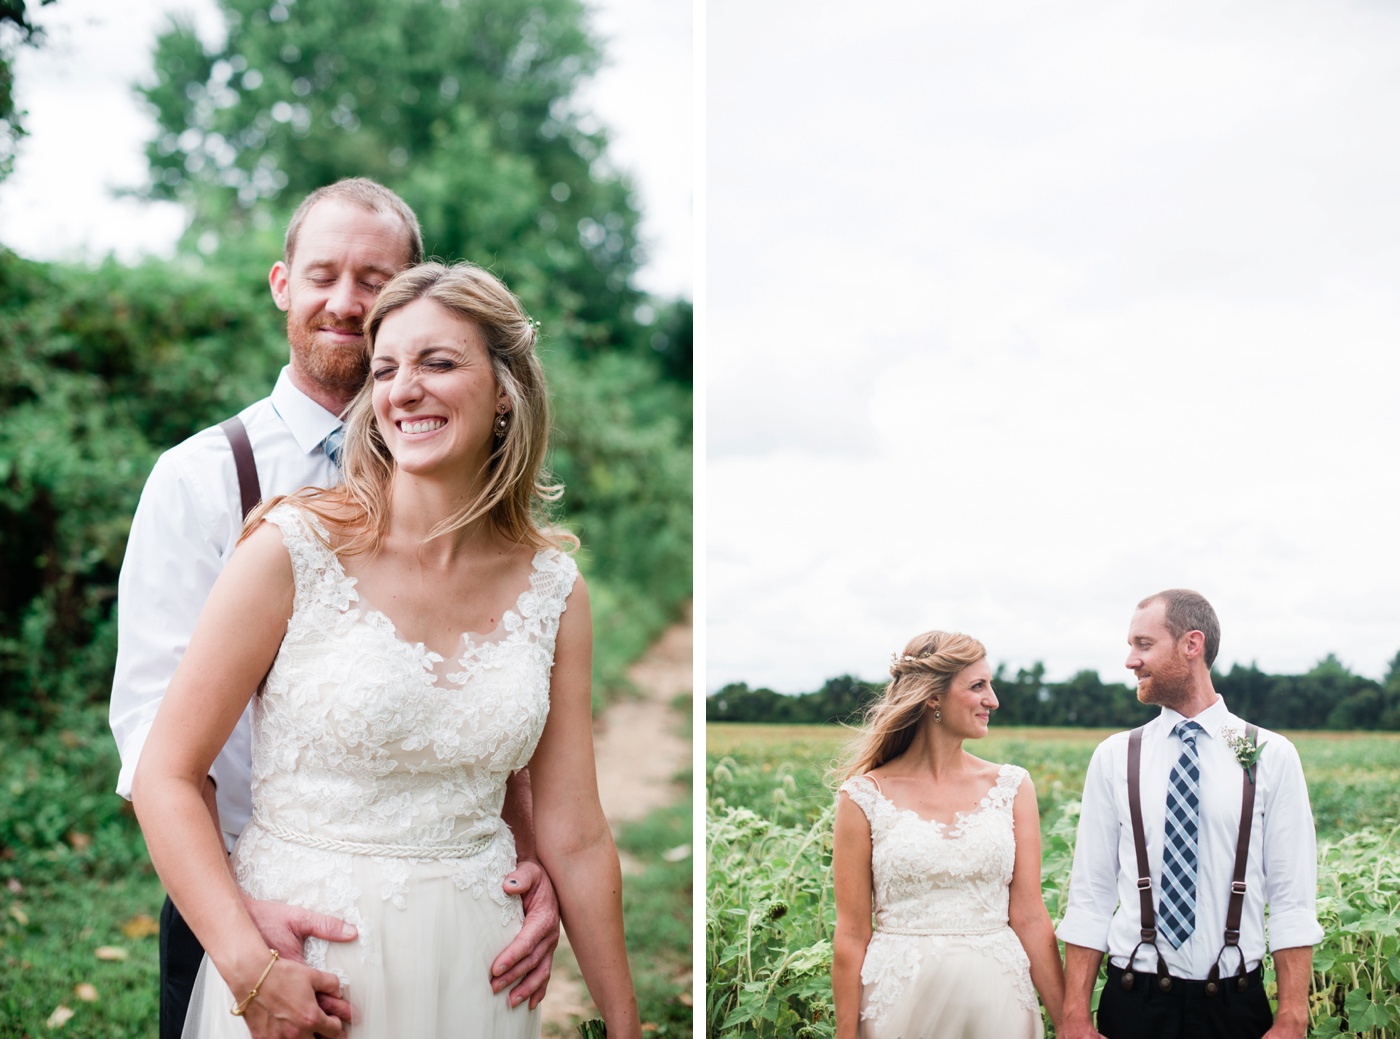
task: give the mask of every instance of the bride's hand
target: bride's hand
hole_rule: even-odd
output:
[[[342,1002],[339,979],[329,972],[316,970],[301,963],[277,960],[242,1015],[253,1039],[312,1039],[319,1036],[328,1039],[341,1039],[346,1033],[341,1018],[328,1014],[321,1008],[320,1000],[331,999]],[[258,976],[253,973],[242,990],[245,995]],[[230,985],[238,1000],[240,988]]]
[[[244,906],[270,949],[276,949],[283,961],[304,964],[304,940],[312,937],[338,942],[353,940],[357,935],[355,928],[337,918],[283,903],[253,899],[243,895]],[[323,992],[317,997],[321,1007],[326,1014],[348,1024],[353,1022],[352,1006],[333,989],[330,994]]]

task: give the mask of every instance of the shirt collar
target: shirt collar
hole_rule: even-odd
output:
[[[1227,727],[1232,717],[1223,698],[1217,694],[1217,699],[1213,704],[1190,719],[1198,723],[1207,734],[1214,739],[1219,736],[1221,729]],[[1178,723],[1187,719],[1173,708],[1163,707],[1158,718],[1168,734],[1172,732]]]
[[[293,384],[288,366],[281,370],[271,395],[272,407],[287,426],[300,448],[308,454],[318,449],[328,434],[342,425],[341,419],[307,396]]]

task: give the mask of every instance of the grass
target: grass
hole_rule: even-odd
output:
[[[662,1037],[690,1037],[693,1033],[693,1015],[689,1000],[692,983],[692,806],[688,797],[623,828],[618,841],[621,852],[647,865],[640,874],[629,874],[624,881],[624,914],[627,925],[628,948],[642,1021],[647,1035]]]
[[[148,920],[158,912],[163,896],[129,806],[111,792],[118,767],[116,748],[107,729],[105,706],[66,708],[41,722],[0,712],[0,874],[0,1036],[46,1035],[48,1019],[62,1006],[74,1012],[62,1034],[80,1038],[153,1034],[158,1010],[158,948]],[[101,959],[98,949],[119,949],[124,958]]]

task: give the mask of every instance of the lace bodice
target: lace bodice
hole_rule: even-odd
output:
[[[848,780],[840,789],[863,811],[870,825],[872,852],[871,866],[876,926],[862,970],[862,982],[875,988],[868,1017],[898,999],[901,979],[913,976],[927,950],[941,947],[945,938],[983,935],[1005,970],[1015,978],[1013,989],[1022,1002],[1035,1007],[1025,953],[1008,925],[1009,887],[1014,868],[1015,846],[1012,806],[1026,770],[1004,763],[993,786],[974,811],[959,813],[953,825],[925,819],[911,810],[899,808],[884,796],[869,775]],[[928,939],[920,943],[904,940],[912,938]]]
[[[1010,764],[1001,766],[996,783],[973,812],[959,814],[953,826],[922,818],[911,810],[898,808],[882,794],[868,775],[854,778],[840,787],[865,813],[871,828],[873,882],[878,930],[960,934],[975,934],[1007,925],[1009,885],[1013,870],[1015,849],[1011,807],[1025,771]]]
[[[555,638],[577,571],[572,558],[552,549],[535,554],[528,586],[490,636],[464,635],[455,662],[402,639],[387,616],[365,608],[316,518],[293,503],[283,503],[265,517],[280,528],[292,562],[295,592],[287,633],[253,710],[253,825],[244,840],[265,846],[270,839],[291,843],[278,855],[260,855],[258,869],[239,873],[240,882],[274,891],[279,880],[268,861],[286,862],[287,872],[309,868],[301,853],[375,855],[382,866],[384,899],[403,905],[408,861],[442,859],[460,890],[485,891],[506,910],[498,879],[514,865],[514,843],[500,815],[508,776],[528,762],[546,722]],[[322,883],[324,904],[348,904],[354,892],[336,891],[334,875]]]

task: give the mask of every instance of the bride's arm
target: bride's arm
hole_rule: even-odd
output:
[[[545,728],[530,764],[537,856],[555,884],[564,925],[590,993],[603,1016],[610,1039],[640,1039],[640,1022],[625,949],[621,900],[621,876],[617,852],[598,797],[592,734],[591,699],[592,638],[591,617],[586,587],[581,576],[575,582],[557,634],[550,688],[550,706]]]
[[[861,970],[872,932],[872,910],[871,835],[868,821],[862,810],[844,793],[839,793],[834,826],[833,862],[836,923],[834,935],[832,976],[836,1039],[856,1039],[859,1033],[859,1019],[861,1004]]]
[[[1043,899],[1041,884],[1041,847],[1037,799],[1033,782],[1028,774],[1022,781],[1013,804],[1015,839],[1015,858],[1010,890],[1009,922],[1029,957],[1032,981],[1058,1033],[1062,1030],[1065,984],[1063,967],[1050,918]]]
[[[293,583],[290,559],[277,528],[265,523],[241,544],[214,585],[184,655],[163,700],[141,754],[133,783],[133,802],[159,878],[238,1001],[252,989],[271,959],[268,947],[250,916],[229,869],[222,837],[212,820],[203,795],[208,770],[277,653],[292,611]],[[341,1036],[341,1024],[317,1006],[316,991],[339,994],[336,976],[288,960],[275,963],[243,1017],[254,1037]]]

